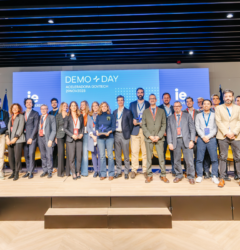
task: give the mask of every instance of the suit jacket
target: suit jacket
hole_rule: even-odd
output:
[[[158,107],[164,110],[166,118],[166,123],[167,125],[167,117],[168,119],[167,115],[166,110],[164,106],[164,104],[162,104],[159,106]],[[172,104],[170,107],[172,114],[174,114],[174,110]],[[166,125],[166,130],[167,130],[167,126]],[[165,130],[165,132],[166,132],[166,131]]]
[[[133,118],[134,119],[138,118],[137,107],[137,101],[133,101],[135,102],[131,102],[129,108],[130,111],[132,112]],[[140,126],[138,124],[137,126],[133,125],[133,129],[131,134],[134,135],[138,135],[139,133]],[[145,109],[149,108],[150,106],[149,102],[145,100],[144,102],[145,104]]]
[[[19,139],[15,142],[18,143],[22,143],[26,141],[25,138],[25,136],[23,132],[24,130],[25,121],[24,120],[24,116],[22,114],[18,114],[15,119],[13,126],[12,132],[11,133],[12,119],[12,115],[10,118],[8,124],[8,128],[6,132],[6,135],[8,135],[10,140],[15,139],[13,138],[17,138]]]
[[[56,146],[55,145],[56,128],[56,120],[54,116],[52,115],[48,115],[45,121],[45,136],[46,142],[47,144],[50,139],[53,143],[52,142],[52,147]],[[41,115],[40,117],[39,115],[39,121],[40,119]],[[39,127],[38,125],[38,129],[39,131]]]
[[[25,127],[26,131],[25,135],[26,141],[31,138],[31,139],[35,140],[33,139],[37,138],[38,129],[39,121],[39,113],[37,111],[31,110],[31,111],[28,117],[27,122],[25,122]],[[23,114],[25,120],[25,111]]]
[[[72,135],[73,137],[74,131],[74,127],[73,120],[71,115],[70,115],[66,117],[64,124],[64,128],[66,135],[67,133],[66,141],[68,142],[72,142],[73,140]],[[84,128],[83,115],[81,114],[78,118],[80,122],[80,129],[78,131],[79,136],[80,134],[84,134]]]
[[[181,125],[183,140],[185,147],[189,148],[189,142],[192,140],[194,143],[195,139],[196,132],[193,120],[190,114],[183,112],[182,111]],[[169,116],[167,122],[167,140],[168,144],[173,144],[174,149],[176,148],[177,142],[177,126],[176,121],[174,113],[173,115]]]
[[[124,139],[130,139],[130,136],[132,132],[133,128],[133,117],[132,112],[124,107],[122,116],[121,123],[122,131]],[[117,116],[118,110],[117,108],[113,113],[115,120],[117,120]],[[117,131],[113,132],[116,133],[116,132]]]
[[[65,135],[64,124],[64,120],[62,114],[63,113],[58,113],[55,118],[56,118],[56,127],[57,129],[56,138],[63,138]]]
[[[193,120],[195,125],[195,119],[196,119],[197,114],[201,113],[201,111],[195,109],[195,112],[194,112],[194,120]],[[188,110],[187,109],[183,110],[183,112],[188,113],[189,114]],[[198,135],[196,130],[196,136]],[[190,114],[191,115],[191,114]],[[192,117],[192,116],[191,117]]]
[[[230,120],[226,105],[224,104],[217,106],[215,110],[215,116],[217,127],[218,127],[217,138],[218,139],[222,140],[226,138],[225,136],[229,131],[229,126],[231,130],[236,136],[236,139],[234,140],[240,140],[240,106],[233,104],[232,109],[232,114]]]
[[[149,136],[157,136],[161,139],[159,140],[165,141],[164,134],[166,130],[166,116],[164,110],[157,108],[156,116],[155,117],[155,121],[150,110],[150,108],[144,110],[142,120],[142,125],[143,133],[145,137],[145,141],[149,142],[153,142],[149,139]]]
[[[3,110],[0,108],[0,113],[1,111],[3,120],[0,121],[4,121],[6,127],[5,128],[1,128],[1,125],[0,128],[0,135],[4,134],[6,133],[9,121],[9,113],[7,111]]]

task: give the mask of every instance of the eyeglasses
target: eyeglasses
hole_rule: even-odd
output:
[[[181,106],[174,106],[174,108],[181,108]]]

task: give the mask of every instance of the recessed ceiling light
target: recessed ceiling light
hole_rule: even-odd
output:
[[[71,54],[71,57],[75,57],[75,54]]]
[[[53,19],[49,19],[48,22],[48,23],[53,24],[54,22],[54,20]]]
[[[195,52],[191,51],[190,50],[189,55],[193,55],[194,53]]]
[[[233,14],[229,13],[227,16],[227,18],[232,18],[233,16]]]

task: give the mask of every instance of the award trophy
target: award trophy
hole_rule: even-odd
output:
[[[140,113],[137,119],[136,117],[135,120],[137,120],[137,124],[140,125],[142,121],[142,118]]]
[[[104,130],[107,128],[102,125],[99,129],[100,132],[98,132],[98,136],[104,135],[107,136],[108,132],[104,132]]]

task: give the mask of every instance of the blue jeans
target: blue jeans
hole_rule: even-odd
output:
[[[81,175],[86,176],[88,176],[88,134],[86,133],[84,133],[83,138],[83,152],[81,166]]]
[[[207,143],[206,143],[201,139],[203,138],[198,137],[197,144],[197,156],[196,169],[198,178],[203,176],[203,163],[206,150],[207,149],[211,160],[212,166],[212,176],[214,176],[218,177],[218,163],[217,146],[217,142],[216,138],[211,138],[209,142]]]
[[[100,167],[101,177],[107,177],[106,168],[106,163],[105,148],[107,148],[108,162],[108,176],[114,176],[115,172],[114,167],[113,150],[114,138],[106,138],[102,139],[98,138],[97,141],[98,146],[100,155]]]

